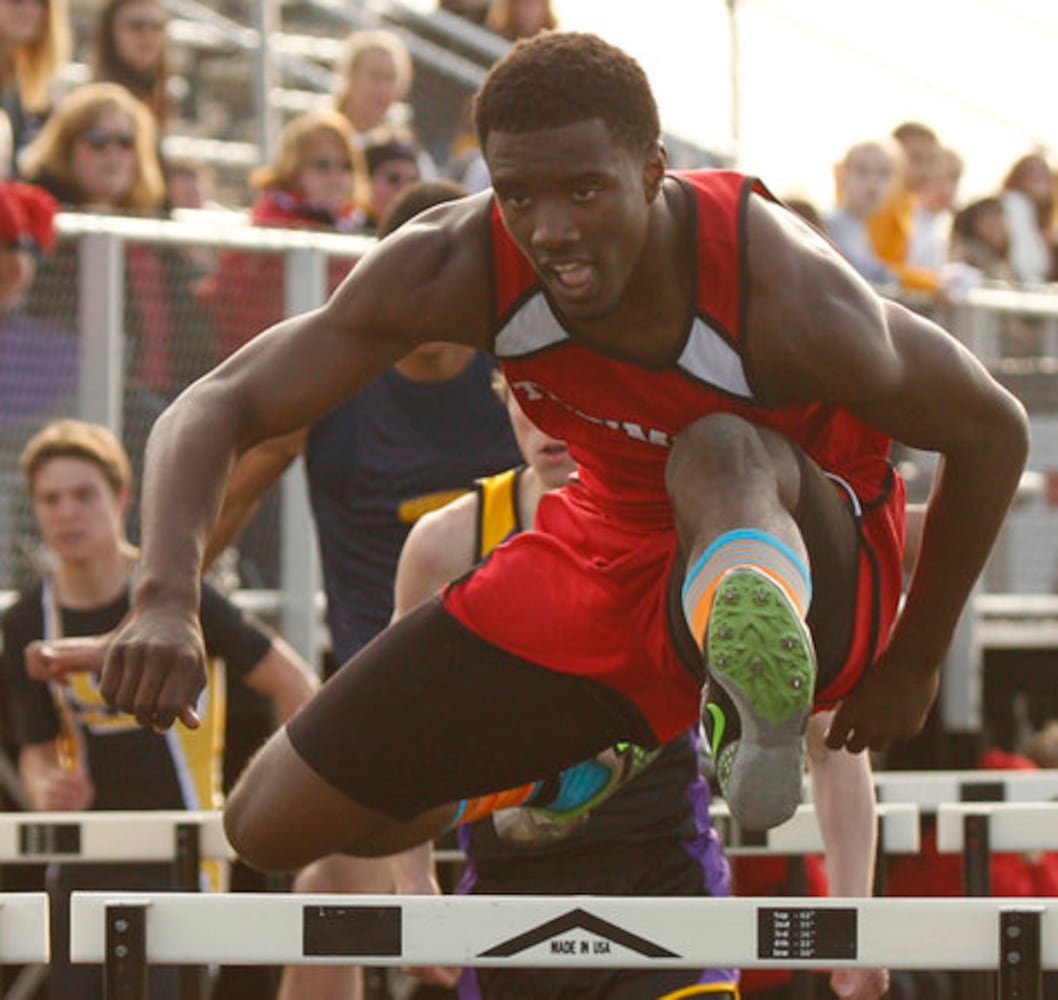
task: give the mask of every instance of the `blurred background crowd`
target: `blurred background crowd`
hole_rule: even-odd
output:
[[[189,208],[228,211],[257,225],[310,227],[371,235],[394,192],[418,177],[448,176],[476,190],[489,184],[469,123],[469,97],[486,66],[515,39],[561,26],[550,0],[441,0],[428,15],[411,6],[383,18],[358,4],[311,3],[259,6],[281,12],[282,31],[254,6],[234,0],[212,6],[157,0],[0,0],[0,170],[46,189],[64,210],[164,215]],[[890,135],[865,135],[848,149],[819,149],[819,175],[833,175],[833,198],[817,204],[779,190],[833,239],[870,282],[942,303],[983,278],[1040,284],[1055,277],[1055,171],[1046,149],[1012,149],[1006,170],[995,176],[990,190],[963,193],[964,155],[945,141],[943,122],[893,120]],[[673,160],[680,167],[725,165],[725,154],[671,138]],[[216,309],[216,287],[224,287],[225,270],[200,269],[190,290],[204,308]],[[266,31],[274,49],[267,72],[248,55]],[[215,350],[223,355],[244,334],[227,328]],[[159,388],[166,375],[155,360],[149,382]],[[244,320],[249,333],[259,327],[252,315]]]

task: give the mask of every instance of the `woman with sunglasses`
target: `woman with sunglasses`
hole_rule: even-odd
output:
[[[111,212],[155,212],[161,207],[166,189],[156,149],[156,128],[149,110],[126,89],[115,83],[88,83],[74,89],[61,100],[41,132],[22,156],[22,169],[26,179],[47,188],[66,209]]]
[[[316,229],[346,232],[359,231],[364,218],[356,207],[358,190],[366,186],[362,156],[353,146],[353,130],[347,119],[336,110],[326,109],[301,114],[290,120],[280,134],[273,160],[250,173],[249,186],[256,194],[249,214],[253,225],[263,226]],[[215,283],[217,292],[216,315],[221,356],[227,356],[258,332],[280,319],[284,315],[282,261],[273,256],[240,251],[222,253]],[[333,260],[329,275],[329,288],[336,287],[349,268],[349,261]]]
[[[165,7],[156,0],[107,0],[99,12],[96,23],[94,67],[94,80],[120,83],[151,110],[160,129],[164,129],[173,111],[169,88],[169,72],[167,52],[167,27],[168,17]]]
[[[16,157],[38,131],[51,109],[50,89],[58,70],[69,58],[71,47],[71,32],[66,0],[0,0],[0,108],[10,119],[13,136],[11,161],[0,164],[0,174],[17,168]]]
[[[164,214],[165,182],[157,151],[157,129],[149,109],[122,86],[109,82],[86,83],[65,95],[35,141],[26,149],[22,162],[27,179],[49,191],[66,211],[152,215]],[[129,241],[125,246],[125,331],[127,339],[128,376],[133,387],[153,394],[148,411],[172,396],[212,365],[216,353],[209,310],[194,300],[192,285],[198,274],[178,248]],[[55,254],[45,262],[29,292],[27,306],[30,314],[76,335],[78,328],[78,242],[62,240]],[[129,440],[130,451],[137,455],[136,442]]]

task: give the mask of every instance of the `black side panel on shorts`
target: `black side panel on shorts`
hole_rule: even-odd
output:
[[[288,734],[299,755],[329,783],[360,804],[399,819],[410,819],[430,807],[548,777],[622,739],[653,747],[657,742],[637,707],[623,695],[592,680],[563,674],[507,653],[466,629],[432,599],[380,634],[329,679],[321,692],[288,723]]]

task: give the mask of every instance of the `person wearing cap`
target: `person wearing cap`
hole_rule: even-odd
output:
[[[51,249],[55,241],[54,218],[57,208],[54,198],[41,188],[15,181],[0,181],[0,308],[10,302],[31,283],[36,271],[36,262],[43,253]]]
[[[368,135],[363,151],[367,167],[369,183],[366,201],[361,206],[364,217],[359,230],[365,234],[376,234],[382,219],[399,194],[410,185],[422,179],[421,147],[410,132],[382,128]]]

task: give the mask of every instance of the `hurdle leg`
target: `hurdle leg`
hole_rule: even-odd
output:
[[[197,824],[181,823],[175,827],[174,876],[174,885],[178,890],[190,892],[200,892],[201,880],[201,856],[200,829]],[[179,968],[180,995],[183,1000],[201,1000],[203,972],[200,966],[184,965]]]
[[[990,866],[991,854],[989,816],[982,813],[967,813],[963,818],[963,851],[962,855],[964,892],[967,896],[986,897],[991,895],[991,871]],[[986,1000],[996,992],[994,972],[965,973],[964,980],[966,1000]]]
[[[146,918],[147,904],[112,904],[105,907],[105,935],[104,992],[105,1000],[148,1000],[148,966],[146,958]]]
[[[46,980],[48,972],[48,966],[43,964],[36,964],[23,967],[4,995],[4,1000],[32,1000]]]
[[[999,947],[1000,961],[996,995],[998,1000],[1042,1000],[1043,990],[1040,931],[1042,907],[1002,908],[1000,915],[1000,938]]]

